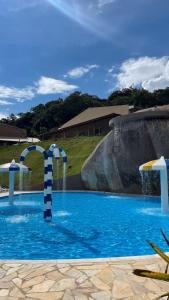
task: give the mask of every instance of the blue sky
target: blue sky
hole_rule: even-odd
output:
[[[132,86],[141,86],[151,91],[169,86],[169,42],[168,38],[169,18],[169,1],[165,0],[0,0],[0,116],[27,111],[34,106],[61,97],[65,97],[70,93],[77,90],[105,98],[114,90]]]

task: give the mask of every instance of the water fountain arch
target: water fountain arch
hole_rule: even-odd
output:
[[[52,197],[53,177],[53,159],[54,157],[57,161],[61,155],[62,156],[63,162],[63,183],[64,181],[66,176],[65,176],[67,160],[67,156],[65,152],[62,148],[59,148],[56,144],[52,144],[49,148],[49,150],[46,150],[40,146],[35,146],[37,145],[30,146],[24,149],[20,156],[20,163],[23,164],[27,155],[33,151],[35,151],[39,152],[43,155],[44,159],[44,219],[49,222],[51,221],[52,217]],[[23,175],[21,170],[20,175],[20,190],[24,189],[23,188]],[[65,182],[63,185],[65,186]]]

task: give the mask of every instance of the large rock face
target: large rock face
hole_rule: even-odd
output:
[[[92,190],[132,193],[137,193],[141,192],[141,184],[140,179],[139,166],[144,163],[159,158],[163,155],[165,158],[169,158],[169,112],[158,112],[150,112],[133,114],[126,116],[112,119],[110,123],[111,131],[100,143],[85,163],[81,172],[82,179],[86,188]]]

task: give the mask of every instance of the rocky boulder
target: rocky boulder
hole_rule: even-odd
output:
[[[148,112],[134,113],[130,115],[115,118],[110,121],[110,126],[112,130],[110,132],[100,143],[84,164],[81,171],[82,180],[86,188],[90,190],[108,191],[126,193],[141,193],[141,184],[140,179],[139,166],[144,163],[159,158],[162,154],[165,158],[169,158],[169,111],[156,111],[154,112]],[[151,175],[153,182],[153,176]]]

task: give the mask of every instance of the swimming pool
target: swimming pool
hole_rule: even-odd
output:
[[[0,197],[0,259],[38,259],[97,258],[132,256],[150,254],[154,252],[146,242],[148,239],[160,246],[163,251],[169,251],[160,234],[161,227],[169,237],[169,216],[162,215],[160,211],[160,199],[157,197],[139,197],[117,196],[105,193],[85,192],[65,192],[67,193],[53,192],[53,219],[51,224],[44,222],[43,215],[43,193],[33,193],[18,195],[14,195],[14,206],[8,205],[8,197]]]

